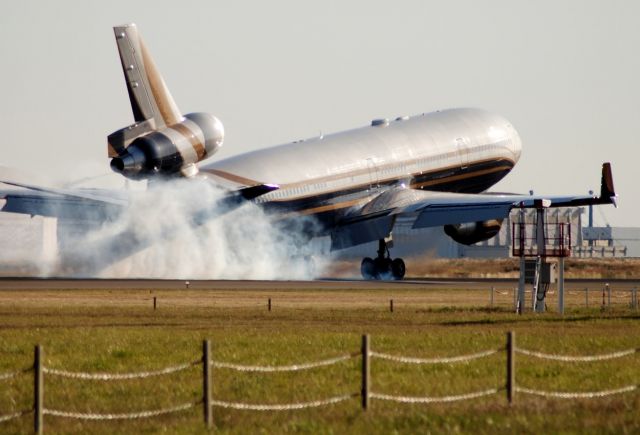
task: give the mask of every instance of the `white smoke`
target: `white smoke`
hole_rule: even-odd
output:
[[[177,180],[169,182],[156,183],[146,191],[132,194],[130,205],[119,217],[84,235],[75,237],[72,243],[67,243],[60,253],[63,264],[69,265],[76,275],[110,278],[240,279],[312,279],[323,274],[324,265],[321,245],[305,237],[302,227],[311,223],[298,221],[284,229],[279,229],[277,217],[267,215],[260,206],[247,201],[238,207],[216,204],[229,193],[204,180]]]

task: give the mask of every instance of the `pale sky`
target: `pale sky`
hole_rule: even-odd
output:
[[[601,162],[611,160],[621,208],[603,207],[595,215],[597,225],[640,226],[640,173],[638,169],[640,128],[640,1],[423,1],[239,1],[56,1],[5,1],[0,16],[0,87],[1,165],[69,179],[110,173],[105,136],[133,122],[113,34],[112,26],[135,21],[182,112],[209,111],[221,119],[226,129],[225,145],[214,159],[303,138],[366,125],[374,118],[415,114],[453,107],[481,107],[509,118],[522,137],[524,151],[518,166],[493,190],[557,194],[580,193],[599,188]],[[105,180],[120,180],[115,173]]]

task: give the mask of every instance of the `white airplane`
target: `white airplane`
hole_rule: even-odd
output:
[[[201,113],[182,115],[169,92],[134,24],[114,28],[135,123],[108,136],[108,147],[112,170],[132,179],[205,178],[228,189],[229,194],[216,204],[210,204],[194,219],[200,221],[215,218],[217,208],[228,210],[245,201],[254,201],[284,225],[304,219],[315,224],[302,227],[308,237],[330,236],[333,250],[378,240],[378,256],[362,259],[361,273],[365,279],[402,279],[405,274],[405,264],[401,258],[392,259],[387,246],[397,217],[414,217],[413,228],[440,227],[456,242],[470,245],[497,235],[502,222],[513,208],[532,208],[543,199],[552,207],[560,207],[616,203],[610,164],[603,164],[600,195],[540,196],[484,193],[512,170],[521,155],[521,139],[512,124],[501,116],[477,109],[452,109],[393,119],[375,119],[370,125],[352,130],[262,149],[217,161],[208,160],[223,144],[224,130],[221,122],[212,115]],[[2,180],[29,191],[0,192],[6,202],[3,211],[52,216],[71,215],[97,209],[106,214],[128,205],[127,196],[113,191],[54,189]],[[135,250],[133,239],[122,250],[123,255]]]

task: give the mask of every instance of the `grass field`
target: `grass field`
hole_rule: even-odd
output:
[[[517,278],[519,274],[519,258],[486,259],[474,258],[458,258],[454,259],[434,258],[427,256],[418,256],[405,258],[408,273],[414,278],[420,277],[501,278]],[[566,279],[577,278],[595,278],[599,279],[624,278],[640,278],[640,258],[576,258],[570,257],[565,260],[565,275]],[[327,276],[354,278],[359,278],[360,260],[352,259],[332,262],[327,272]]]
[[[519,347],[545,352],[579,355],[603,353],[640,347],[640,315],[621,302],[603,312],[598,305],[587,308],[576,303],[563,318],[553,314],[515,316],[510,307],[512,295],[498,294],[495,308],[488,308],[488,291],[394,286],[387,289],[349,289],[347,283],[342,290],[214,290],[108,290],[0,291],[0,374],[32,365],[34,344],[43,345],[47,367],[90,372],[131,372],[157,369],[200,359],[202,339],[211,339],[213,359],[241,364],[271,365],[302,363],[358,351],[362,333],[370,334],[373,351],[418,357],[456,356],[504,346],[506,331],[515,330]],[[498,395],[450,404],[397,404],[373,399],[371,409],[363,412],[357,398],[336,405],[301,411],[265,412],[213,409],[216,431],[223,433],[466,433],[638,433],[640,429],[640,395],[637,391],[595,400],[543,399],[519,393],[510,407],[502,390]],[[202,369],[198,366],[173,375],[112,383],[45,377],[45,407],[78,412],[121,413],[160,408],[200,399]],[[213,369],[214,398],[227,401],[271,404],[313,400],[360,391],[360,360],[353,359],[336,365],[297,373],[240,373],[225,369]],[[504,386],[506,367],[504,352],[467,363],[418,366],[372,359],[372,391],[407,396],[442,396]],[[561,363],[517,355],[517,382],[521,386],[552,391],[586,391],[605,390],[640,383],[639,353],[606,362]],[[45,415],[45,433],[205,433],[201,406],[172,415],[133,421],[86,422]],[[9,381],[0,381],[0,415],[32,407],[32,377],[29,373]],[[0,424],[1,433],[27,433],[32,430],[32,414]],[[266,311],[266,298],[272,297],[273,311]],[[158,297],[158,310],[152,310],[152,297]],[[394,312],[389,312],[388,299],[394,298]]]

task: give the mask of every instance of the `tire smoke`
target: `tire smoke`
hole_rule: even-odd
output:
[[[325,265],[322,260],[323,245],[307,236],[309,228],[316,226],[312,221],[299,219],[283,228],[274,216],[268,215],[261,207],[246,200],[234,206],[222,201],[229,194],[205,179],[167,181],[154,183],[146,192],[131,192],[129,205],[116,216],[105,216],[106,222],[98,228],[78,235],[59,233],[59,237],[72,241],[64,244],[59,253],[62,269],[70,270],[76,276],[111,278],[220,279],[311,279],[322,274]],[[78,233],[77,228],[70,232]]]

